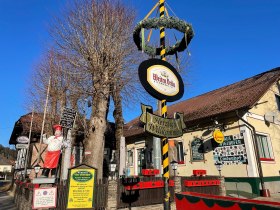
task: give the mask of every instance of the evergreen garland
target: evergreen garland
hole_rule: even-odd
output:
[[[163,17],[161,18],[153,18],[144,20],[139,22],[136,26],[133,32],[133,38],[138,50],[142,50],[149,55],[152,56],[160,55],[161,48],[157,48],[150,46],[146,45],[144,49],[142,49],[142,39],[140,35],[141,30],[142,28],[149,29],[153,28],[154,29],[158,29],[161,27],[172,29],[175,29],[185,34],[185,36],[173,46],[167,46],[166,49],[166,55],[172,55],[176,53],[177,52],[181,52],[185,50],[190,42],[194,35],[194,33],[191,25],[188,23],[184,21],[174,17]]]

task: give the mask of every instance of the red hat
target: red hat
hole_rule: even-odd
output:
[[[56,130],[60,130],[61,131],[62,130],[62,126],[60,125],[53,125],[53,128],[56,132]]]

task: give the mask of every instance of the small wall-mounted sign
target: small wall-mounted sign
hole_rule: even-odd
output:
[[[155,98],[159,100],[165,100],[171,102],[178,100],[183,96],[184,92],[183,82],[181,77],[173,66],[167,62],[159,59],[150,59],[141,63],[138,70],[139,78],[141,83],[147,92]]]
[[[145,122],[145,128],[144,126],[145,131],[155,136],[159,137],[163,137],[172,138],[179,137],[183,135],[183,129],[187,126],[185,126],[182,113],[175,113],[175,119],[165,118],[152,114],[152,108],[151,106],[143,105],[142,103],[141,107],[142,111],[142,115],[140,117],[140,122],[141,120],[144,124]]]
[[[191,150],[190,154],[191,156],[190,161],[193,162],[201,161],[205,161],[205,159],[203,151],[203,140],[199,138],[195,138],[191,141],[190,146],[190,152]]]
[[[52,187],[48,188],[34,188],[33,195],[33,202],[32,209],[52,208],[56,208],[57,192],[57,188],[55,187]]]
[[[27,144],[16,144],[16,149],[27,149],[29,145]]]
[[[215,141],[219,144],[223,143],[224,141],[224,135],[223,134],[219,129],[215,129],[213,133],[213,137]]]
[[[25,144],[29,142],[29,138],[25,136],[20,136],[15,140],[19,143]]]

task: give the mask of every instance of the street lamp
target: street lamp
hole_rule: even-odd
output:
[[[174,172],[174,179],[176,176],[176,171],[178,166],[178,162],[174,160],[170,163],[172,168]]]
[[[115,160],[113,160],[109,165],[109,169],[112,175],[112,177],[113,179],[115,174],[116,168],[117,165]]]
[[[30,175],[31,171],[31,169],[27,169],[27,175]]]
[[[35,174],[36,179],[37,177],[37,176],[41,168],[39,164],[38,164],[34,166]]]
[[[215,163],[215,165],[217,169],[219,172],[219,177],[221,177],[221,170],[223,166],[220,162],[216,162],[218,163]]]

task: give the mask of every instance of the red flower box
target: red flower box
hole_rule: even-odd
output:
[[[193,170],[193,175],[196,176],[201,176],[206,175],[206,170],[200,170],[202,169],[198,170]]]
[[[157,169],[142,169],[142,175],[147,176],[154,176],[158,174],[159,174],[159,170]]]

